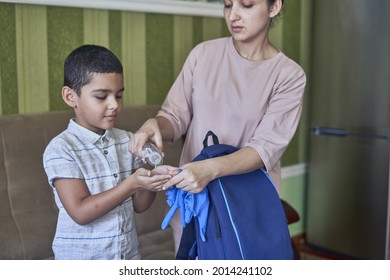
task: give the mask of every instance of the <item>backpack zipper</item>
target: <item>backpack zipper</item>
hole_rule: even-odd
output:
[[[216,209],[214,201],[210,193],[209,197],[212,205],[214,205],[214,217],[216,229],[217,235],[217,239],[221,239],[222,238],[221,229],[219,221],[217,209]]]
[[[223,196],[224,200],[229,216],[230,221],[233,228],[240,251],[241,256],[242,260],[245,260],[244,255],[242,251],[241,241],[240,240],[237,229],[233,220],[230,209],[229,204],[226,197],[223,186],[219,178],[218,179],[219,186]]]

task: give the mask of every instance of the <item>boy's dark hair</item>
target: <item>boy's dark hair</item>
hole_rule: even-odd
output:
[[[123,73],[123,68],[121,63],[119,60],[111,51],[104,47],[96,45],[84,45],[75,49],[69,54],[64,63],[64,86],[67,86],[71,88],[79,95],[82,87],[90,82],[94,73]]]

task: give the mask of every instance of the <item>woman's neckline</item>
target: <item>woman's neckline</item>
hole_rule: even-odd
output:
[[[241,55],[237,49],[234,43],[234,41],[232,37],[229,37],[229,43],[232,49],[236,56],[237,56],[243,60],[244,60],[250,63],[255,63],[257,64],[266,62],[271,61],[280,55],[281,55],[282,52],[280,50],[276,49],[275,48],[275,53],[270,57],[269,57],[262,59],[253,59],[247,58]]]

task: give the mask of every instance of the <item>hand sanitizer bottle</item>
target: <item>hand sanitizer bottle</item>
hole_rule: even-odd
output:
[[[142,157],[145,158],[146,162],[151,165],[155,167],[162,164],[163,162],[163,157],[159,150],[158,149],[153,143],[149,142],[147,142],[144,146],[142,151],[141,154]]]

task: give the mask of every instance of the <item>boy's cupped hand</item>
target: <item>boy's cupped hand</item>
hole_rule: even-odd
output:
[[[174,176],[178,174],[178,169],[179,168],[168,165],[160,165],[151,170],[151,176],[158,175],[170,175]]]

